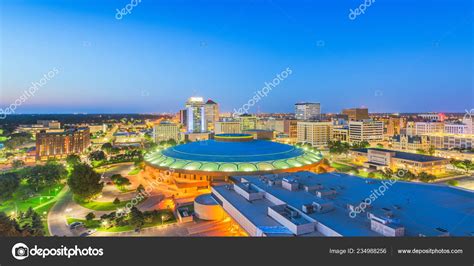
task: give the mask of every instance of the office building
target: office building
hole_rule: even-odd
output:
[[[284,120],[282,119],[269,118],[267,119],[262,119],[258,120],[257,129],[264,130],[269,130],[274,131],[279,133],[283,133],[284,131]]]
[[[257,121],[258,121],[257,117],[249,114],[241,114],[237,119],[240,123],[241,127],[241,131],[256,129],[257,129]]]
[[[215,128],[214,130],[216,134],[232,134],[241,133],[241,123],[238,121],[220,121],[215,123]]]
[[[368,110],[368,108],[351,108],[349,109],[343,109],[342,114],[347,115],[348,119],[351,121],[356,121],[365,120],[369,119]]]
[[[474,134],[474,119],[473,117],[469,115],[468,117],[467,115],[462,119],[463,125],[464,123],[467,127],[467,132],[464,134]]]
[[[444,133],[451,134],[471,134],[468,125],[460,123],[447,123],[445,124],[444,125]]]
[[[207,131],[212,132],[210,131],[214,131],[215,125],[216,122],[219,121],[219,107],[217,103],[209,99],[205,104],[204,109],[205,107],[205,115],[207,127]]]
[[[390,116],[386,124],[386,135],[389,137],[391,137],[395,135],[399,135],[401,133],[401,129],[406,128],[406,126],[407,122],[405,117],[394,116]]]
[[[432,113],[425,113],[423,114],[418,114],[419,117],[426,121],[436,122],[436,121],[440,122],[444,121],[445,116],[444,114]]]
[[[297,135],[297,122],[299,121],[292,119],[285,119],[284,122],[284,134],[285,134],[291,139],[295,139],[296,141]]]
[[[182,109],[184,110],[180,110],[178,116],[179,114],[179,120],[180,124],[182,124],[187,130],[187,109]]]
[[[186,104],[187,116],[187,131],[193,133],[198,133],[207,132],[207,128],[205,112],[204,102],[202,97],[190,97]]]
[[[383,122],[379,121],[368,120],[358,121],[353,120],[349,122],[349,141],[353,143],[358,142],[366,141],[370,143],[381,142],[384,138],[383,130],[384,132],[384,126]]]
[[[59,159],[64,158],[68,155],[73,154],[79,154],[85,151],[90,145],[90,133],[89,128],[73,128],[59,132],[50,132],[42,131],[36,134],[36,160]]]
[[[430,140],[428,136],[424,135],[396,135],[391,138],[392,146],[392,148],[396,150],[403,150],[415,152],[418,150],[422,150],[427,151],[430,147]]]
[[[304,121],[297,121],[297,143],[307,143],[314,147],[326,147],[331,139],[332,129],[332,122]]]
[[[180,132],[179,125],[165,121],[162,121],[162,122],[153,126],[153,138],[156,143],[158,143],[162,141],[174,140],[179,143],[180,137]]]
[[[414,134],[417,135],[421,135],[435,133],[443,133],[444,131],[444,123],[442,122],[415,122],[414,127]]]
[[[321,114],[321,108],[320,103],[312,103],[306,102],[304,103],[296,103],[295,106],[295,116],[297,120],[308,120],[319,119]]]
[[[430,174],[437,175],[445,173],[446,167],[449,163],[449,160],[444,158],[412,153],[382,149],[371,148],[367,149],[354,149],[350,150],[350,154],[354,162],[355,163],[362,164],[366,167],[378,170],[390,169],[395,172],[399,169],[404,169],[416,174],[423,172]]]
[[[332,129],[331,141],[338,141],[345,142],[349,142],[349,127],[346,125],[334,125]]]
[[[474,148],[474,134],[457,134],[437,133],[428,134],[430,139],[430,143],[437,149],[444,149],[448,150],[456,148],[457,149],[470,149]]]

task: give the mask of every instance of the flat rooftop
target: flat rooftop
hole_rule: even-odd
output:
[[[392,184],[387,180],[369,179],[338,173],[315,174],[310,172],[298,172],[258,176],[243,176],[242,181],[251,183],[289,205],[300,210],[302,205],[314,202],[322,204],[330,202],[334,205],[334,210],[323,213],[314,212],[308,215],[315,220],[325,225],[344,236],[382,236],[370,229],[370,221],[365,213],[360,213],[354,219],[349,216],[348,204],[357,206],[365,199],[375,195],[376,197],[371,204],[371,208],[365,211],[376,214],[392,212],[391,224],[403,226],[405,230],[405,236],[419,236],[420,234],[428,236],[436,236],[441,234],[436,228],[447,230],[451,236],[472,236],[474,232],[474,192],[444,185],[418,183],[398,181]],[[242,213],[257,225],[270,226],[278,222],[267,216],[267,208],[275,205],[267,199],[248,201],[233,191],[222,187],[214,187]],[[293,191],[288,190],[279,185],[270,185],[265,181],[265,177],[271,177],[275,179],[288,177],[290,176],[301,184],[300,189]],[[307,192],[301,187],[306,186],[322,186],[324,190],[335,190],[336,194],[321,198],[317,197],[314,192]],[[380,187],[386,184],[387,187],[383,195],[376,196],[374,191],[380,192]]]
[[[364,148],[362,149],[353,149],[351,150],[364,153],[368,153],[368,150],[372,150],[386,152],[394,152],[395,154],[395,158],[408,160],[412,161],[423,162],[427,162],[438,161],[447,160],[447,159],[440,157],[431,156],[427,155],[413,153],[403,152],[393,150],[374,148]]]
[[[234,191],[227,188],[228,185],[224,185],[222,186],[217,186],[212,188],[215,190],[221,195],[235,208],[243,215],[252,223],[264,231],[268,232],[271,231],[278,234],[287,235],[292,235],[291,232],[279,223],[267,215],[268,207],[276,205],[264,198],[259,200],[249,201]]]

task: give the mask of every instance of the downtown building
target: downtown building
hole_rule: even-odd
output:
[[[384,140],[384,123],[380,121],[368,120],[364,120],[362,121],[349,121],[348,128],[349,126],[349,141],[352,143],[358,143],[364,141],[366,141],[370,143],[381,142]]]
[[[343,109],[342,112],[343,115],[347,115],[349,121],[356,121],[365,120],[369,119],[368,110],[367,108],[350,108],[348,109]]]
[[[205,104],[204,106],[205,112],[205,118],[208,132],[213,132],[215,129],[215,123],[220,120],[219,119],[219,107],[217,103],[209,99]]]
[[[443,133],[444,131],[444,123],[442,122],[415,122],[414,125],[414,134],[417,135],[421,135],[435,133]]]
[[[369,169],[380,170],[391,169],[394,173],[400,169],[410,170],[409,171],[416,174],[424,172],[429,174],[438,175],[445,173],[446,167],[449,163],[449,159],[438,157],[392,150],[373,148],[366,148],[362,149],[354,149],[350,150],[350,156],[355,164],[360,164]]]
[[[187,118],[186,119],[187,131],[191,133],[200,133],[207,132],[207,125],[205,109],[205,105],[202,97],[190,97],[186,103],[186,114]]]
[[[424,135],[394,135],[391,139],[392,147],[393,149],[398,150],[414,151],[421,150],[428,150],[430,147],[430,139],[428,136]]]
[[[307,121],[306,121],[297,121],[297,143],[305,143],[309,144],[314,147],[326,147],[331,139],[332,133],[332,129],[333,125],[332,122]]]
[[[320,103],[312,103],[306,102],[304,103],[296,103],[295,106],[295,116],[297,120],[308,120],[319,119],[321,114],[321,108]]]
[[[82,153],[89,147],[91,143],[90,138],[90,133],[89,128],[75,128],[66,130],[62,132],[50,132],[42,131],[36,134],[36,160],[60,159],[64,158],[68,155],[73,154],[78,154]]]
[[[153,138],[156,144],[162,141],[174,140],[179,143],[180,137],[180,128],[178,124],[172,123],[167,121],[163,121],[153,126]]]
[[[241,127],[241,122],[239,121],[227,120],[229,121],[219,121],[215,123],[215,130],[214,128],[215,134],[235,134],[240,133],[242,132]]]
[[[437,149],[449,150],[454,149],[470,149],[474,148],[474,134],[458,134],[436,133],[426,135],[430,138],[430,144]]]
[[[240,123],[241,127],[241,131],[252,130],[257,129],[258,119],[256,116],[249,114],[241,114],[237,119]]]

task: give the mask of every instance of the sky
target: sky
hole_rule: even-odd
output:
[[[292,72],[248,110],[252,113],[263,112],[293,112],[296,102],[321,102],[322,112],[340,112],[343,107],[368,107],[370,112],[461,112],[474,108],[473,81],[473,9],[471,0],[374,0],[340,0],[336,1],[282,0],[247,1],[225,0],[212,1],[188,0],[161,1],[143,0],[60,1],[56,0],[16,0],[0,2],[0,108],[6,108],[17,101],[15,113],[145,113],[178,112],[190,96],[201,96],[219,103],[221,111],[233,111],[249,101],[257,92],[288,68]],[[130,12],[117,15],[117,11],[135,2]],[[23,95],[35,82],[43,85],[36,85],[34,95]],[[44,78],[51,71],[52,77]]]

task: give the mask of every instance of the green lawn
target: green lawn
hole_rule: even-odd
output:
[[[374,177],[371,178],[382,179],[388,179],[384,177],[381,173],[377,172],[372,172],[374,173]],[[367,172],[362,170],[361,169],[357,175],[363,177],[367,178],[369,173],[370,172]]]
[[[45,234],[50,236],[47,223],[47,215],[49,211],[56,202],[64,193],[60,193],[64,186],[63,184],[58,184],[53,186],[49,188],[44,188],[36,192],[32,189],[26,184],[22,183],[18,189],[14,193],[12,198],[8,200],[0,202],[0,212],[4,212],[9,215],[20,211],[25,212],[30,206],[42,217],[43,227]]]
[[[334,162],[330,164],[330,166],[341,172],[349,172],[350,170],[354,168],[354,167],[349,166],[342,164]]]
[[[128,202],[131,202],[129,201],[122,201],[118,204],[114,204],[113,202],[107,202],[89,201],[85,201],[82,199],[76,196],[74,196],[74,201],[80,205],[86,208],[97,211],[115,211],[116,209],[125,207]]]
[[[135,229],[135,227],[131,225],[109,227],[109,228],[102,227],[99,219],[95,219],[91,221],[88,221],[84,219],[71,218],[67,218],[67,223],[70,224],[74,222],[81,222],[89,229],[95,229],[102,232],[120,232],[131,231]],[[145,223],[142,228],[145,228],[157,226],[164,224],[168,224],[175,223],[176,219],[171,211],[167,210],[162,210],[158,215],[154,217],[153,221],[149,223]],[[170,219],[162,223],[161,218],[161,213],[166,213],[172,217]]]
[[[134,175],[138,174],[141,170],[139,167],[134,168],[132,171],[131,171],[127,174],[129,175]]]
[[[46,188],[41,189],[37,192],[26,184],[22,183],[19,187],[13,194],[12,198],[5,201],[0,201],[0,212],[5,212],[9,214],[13,211],[16,212],[22,211],[26,211],[30,206],[36,211],[40,214],[45,211],[47,212],[52,205],[57,199],[56,198],[57,194],[60,192],[64,185],[63,184],[59,184]]]

